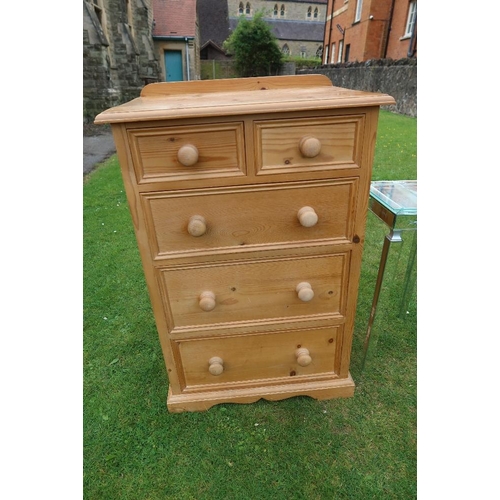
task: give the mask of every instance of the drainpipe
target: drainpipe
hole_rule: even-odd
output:
[[[384,60],[387,56],[389,37],[392,27],[392,23],[393,15],[395,0],[392,0],[391,5],[390,13],[388,21],[384,43],[383,54],[382,52],[382,57]]]
[[[187,79],[189,82],[190,78],[190,67],[189,50],[188,39],[186,36],[185,40],[186,46],[186,59],[187,75]]]
[[[330,16],[331,14],[330,25],[329,35],[328,42],[328,56],[331,60],[330,48],[331,50],[331,40],[333,24],[333,18],[334,6],[335,0],[332,0],[332,6]],[[325,64],[329,64],[329,60],[325,61]],[[325,24],[325,29],[326,27],[326,22]]]

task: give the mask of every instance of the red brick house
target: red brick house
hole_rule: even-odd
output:
[[[417,0],[328,0],[323,47],[323,64],[329,64],[353,61],[366,61],[372,59],[400,59],[412,57],[417,57]]]

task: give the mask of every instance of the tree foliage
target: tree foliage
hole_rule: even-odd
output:
[[[236,28],[230,36],[224,43],[224,49],[234,57],[236,69],[239,75],[243,77],[260,76],[265,76],[277,73],[283,63],[283,57],[278,45],[276,37],[273,34],[269,26],[263,19],[263,12],[258,12],[251,20],[241,17]]]

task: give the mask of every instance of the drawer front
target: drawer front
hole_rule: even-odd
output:
[[[312,184],[291,185],[279,187],[261,187],[193,192],[161,193],[143,193],[143,204],[150,229],[151,247],[154,258],[162,258],[174,253],[208,253],[231,249],[242,251],[255,246],[290,245],[321,243],[347,243],[352,239],[357,187],[357,178],[339,181],[328,181]]]
[[[170,329],[175,333],[190,330],[219,327],[241,327],[259,322],[277,323],[287,325],[302,318],[319,320],[340,318],[344,315],[346,284],[348,274],[349,252],[337,254],[256,261],[242,261],[168,268],[159,268],[159,272],[165,301],[169,314]]]
[[[227,384],[258,380],[259,385],[265,383],[265,379],[279,379],[288,379],[290,383],[297,382],[305,376],[324,375],[334,375],[335,352],[339,326],[313,330],[254,335],[239,337],[213,338],[208,339],[180,341],[175,343],[181,359],[184,384],[187,388],[205,385]]]
[[[133,129],[128,131],[137,178],[139,184],[172,180],[184,180],[245,175],[244,142],[243,123],[238,122],[225,124],[212,124],[204,126],[188,126]]]
[[[352,168],[358,168],[361,151],[361,139],[363,115],[337,117],[283,120],[257,121],[254,125],[256,169],[257,175],[261,175],[300,172],[307,172],[313,170],[328,170]]]

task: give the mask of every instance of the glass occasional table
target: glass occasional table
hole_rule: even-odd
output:
[[[389,227],[390,231],[384,240],[380,262],[368,325],[364,343],[362,367],[365,363],[368,349],[385,270],[390,247],[392,243],[402,243],[404,231],[415,231],[407,264],[401,301],[399,315],[402,316],[406,310],[411,292],[411,278],[416,259],[417,241],[416,233],[417,227],[417,180],[398,180],[396,181],[373,181],[370,186],[369,209],[383,222]]]

